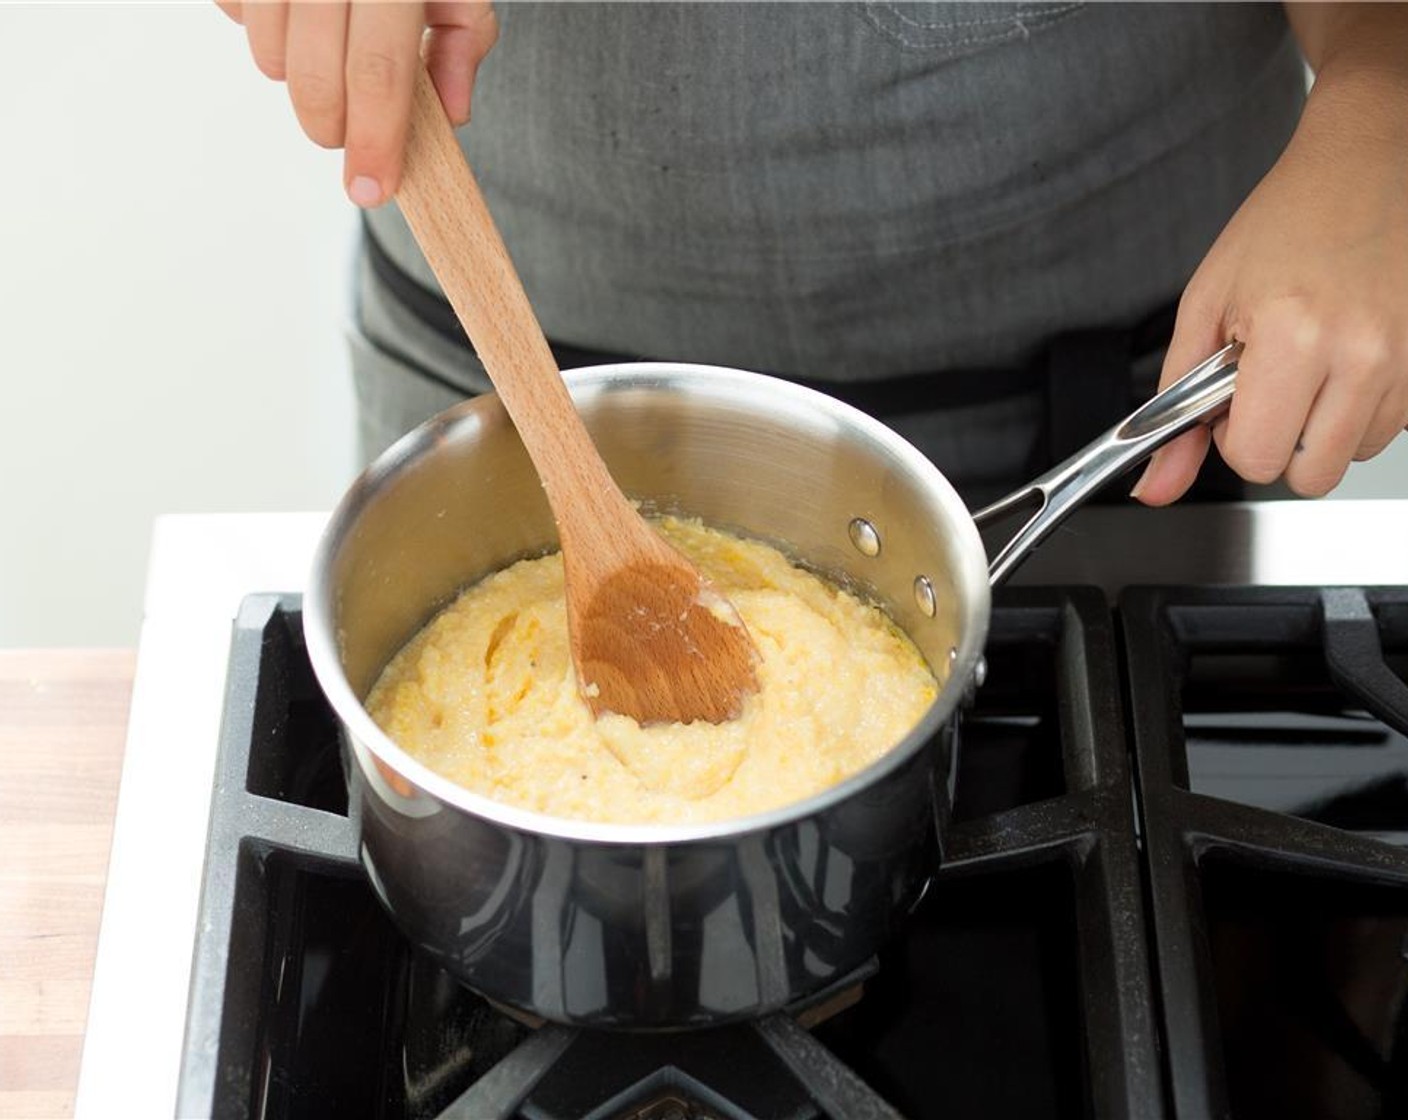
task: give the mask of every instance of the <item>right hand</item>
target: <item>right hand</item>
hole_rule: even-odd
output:
[[[345,149],[343,183],[350,199],[359,206],[371,208],[390,200],[399,186],[416,70],[422,54],[450,121],[458,126],[469,120],[472,89],[477,69],[497,39],[497,23],[491,0],[450,0],[422,3],[399,0],[215,0],[221,10],[245,27],[255,63],[268,78],[285,82],[304,133],[322,147]]]

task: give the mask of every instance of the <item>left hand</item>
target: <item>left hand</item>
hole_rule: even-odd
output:
[[[1282,478],[1300,496],[1323,496],[1340,481],[1351,462],[1378,454],[1408,423],[1408,82],[1401,74],[1369,71],[1318,79],[1290,145],[1219,236],[1183,294],[1160,385],[1161,390],[1234,338],[1245,343],[1230,411],[1211,431],[1225,462],[1244,479],[1262,485]],[[1174,501],[1190,487],[1209,447],[1208,428],[1197,428],[1157,452],[1133,494],[1154,507]]]

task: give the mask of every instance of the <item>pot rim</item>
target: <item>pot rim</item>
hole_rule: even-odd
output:
[[[375,495],[446,439],[446,432],[487,409],[503,409],[495,393],[483,394],[455,405],[423,423],[384,451],[351,485],[331,515],[318,544],[303,606],[306,645],[316,679],[347,734],[382,763],[439,803],[508,828],[562,840],[616,846],[701,842],[771,830],[815,815],[861,791],[906,762],[929,741],[958,709],[986,642],[991,607],[986,552],[973,518],[953,487],[930,460],[886,425],[849,405],[810,388],[764,374],[701,364],[660,362],[602,364],[563,373],[574,397],[595,390],[648,389],[664,378],[694,380],[690,390],[736,402],[751,397],[760,404],[787,398],[794,407],[818,413],[843,427],[857,428],[885,449],[933,493],[958,540],[955,548],[975,565],[973,596],[944,683],[932,704],[913,728],[881,757],[845,779],[803,799],[748,816],[685,824],[623,824],[554,816],[506,804],[469,789],[436,772],[402,749],[374,722],[348,682],[335,644],[332,565],[348,531]]]

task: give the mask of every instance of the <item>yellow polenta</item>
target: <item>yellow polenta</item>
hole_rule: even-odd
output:
[[[628,717],[608,714],[596,720],[578,693],[568,647],[561,560],[557,555],[522,561],[473,585],[425,627],[388,665],[366,702],[371,716],[401,747],[439,773],[490,798],[546,814],[620,823],[683,823],[736,817],[784,805],[826,788],[878,758],[908,732],[935,698],[937,683],[918,650],[884,613],[792,564],[774,548],[707,529],[696,522],[666,519],[659,526],[735,606],[760,653],[759,688],[737,720],[718,725],[703,723],[641,726]]]

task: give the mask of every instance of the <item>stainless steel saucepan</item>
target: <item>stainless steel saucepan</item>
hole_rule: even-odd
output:
[[[920,724],[880,760],[834,787],[784,808],[740,819],[676,826],[613,825],[549,817],[499,803],[458,786],[407,755],[372,722],[361,702],[392,655],[465,585],[522,557],[554,549],[556,532],[537,477],[500,403],[489,395],[450,409],[397,442],[355,483],[333,515],[320,547],[305,604],[304,624],[313,668],[342,724],[351,810],[360,830],[362,860],[374,889],[407,935],[465,983],[488,996],[561,1022],[628,1028],[679,1028],[762,1014],[817,992],[867,960],[898,928],[938,866],[956,778],[956,716],[979,675],[990,610],[990,591],[1090,492],[1224,406],[1234,389],[1236,346],[1213,357],[1072,459],[974,517],[929,460],[882,424],[820,393],[759,375],[695,365],[626,364],[569,373],[571,393],[616,480],[649,511],[686,513],[737,533],[775,543],[808,566],[862,589],[883,605],[917,643],[943,684]],[[989,566],[977,526],[1028,503],[1038,510]]]

